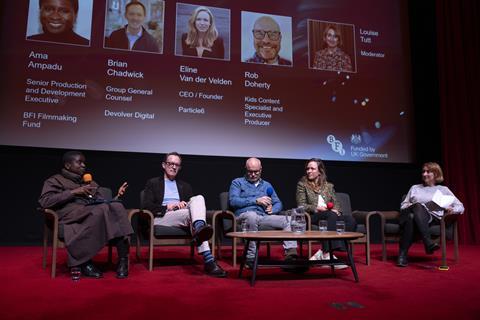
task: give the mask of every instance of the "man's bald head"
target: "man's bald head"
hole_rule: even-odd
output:
[[[261,16],[255,21],[254,25],[254,29],[257,29],[271,31],[280,31],[280,27],[279,25],[272,17],[268,16]]]
[[[272,17],[268,16],[260,16],[255,22],[253,28],[254,41],[254,45],[256,52],[258,56],[265,60],[266,63],[271,64],[276,63],[278,58],[279,52],[281,48],[281,34],[279,25]]]
[[[246,170],[246,179],[249,181],[254,183],[260,180],[262,167],[261,162],[258,158],[251,157],[246,162],[245,168]]]

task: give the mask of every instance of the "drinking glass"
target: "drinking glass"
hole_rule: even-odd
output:
[[[242,232],[246,232],[248,231],[247,224],[247,220],[243,220],[241,223],[241,228]]]
[[[320,220],[319,223],[319,231],[323,232],[326,231],[327,231],[327,221],[325,220]]]
[[[337,233],[341,233],[345,232],[345,222],[343,221],[337,221],[336,224],[336,229]]]

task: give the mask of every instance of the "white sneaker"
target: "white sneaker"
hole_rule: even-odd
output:
[[[344,264],[339,264],[341,265],[334,265],[335,270],[336,269],[340,269],[338,270],[348,268],[348,265]],[[330,256],[329,252],[326,252],[323,256],[321,260],[330,260]],[[334,255],[333,254],[333,259],[337,259],[338,258]],[[325,266],[328,267],[330,266]]]
[[[323,252],[320,248],[314,255],[311,256],[309,260],[323,260]]]

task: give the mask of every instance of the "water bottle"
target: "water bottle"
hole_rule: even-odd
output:
[[[300,228],[302,233],[304,233],[306,230],[306,215],[305,210],[303,206],[301,206],[296,209],[298,214],[301,216],[299,216],[300,224]]]
[[[306,226],[305,211],[303,207],[299,207],[295,209],[292,209],[291,214],[291,226],[292,232],[299,233],[304,233],[306,229]]]

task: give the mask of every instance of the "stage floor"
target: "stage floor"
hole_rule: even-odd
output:
[[[114,267],[106,264],[107,254],[105,249],[94,259],[105,272],[103,279],[82,279],[76,283],[71,280],[66,265],[66,249],[59,249],[59,259],[56,279],[50,279],[50,264],[45,271],[41,268],[42,247],[0,247],[0,319],[142,319],[154,318],[169,319],[290,319],[473,319],[478,319],[480,315],[480,246],[460,246],[460,260],[458,264],[452,262],[453,247],[448,245],[450,271],[439,271],[440,253],[430,256],[423,255],[422,244],[415,244],[411,251],[409,268],[399,268],[395,266],[397,244],[389,244],[388,249],[389,261],[381,262],[381,249],[379,245],[373,245],[371,266],[365,266],[363,245],[355,245],[354,255],[360,282],[355,283],[350,269],[337,270],[334,278],[329,269],[317,268],[300,275],[285,272],[275,268],[263,268],[258,271],[256,287],[249,286],[250,270],[245,271],[242,279],[238,278],[238,268],[232,268],[229,247],[224,247],[221,265],[230,273],[227,279],[212,278],[203,274],[202,258],[196,255],[193,261],[189,259],[189,247],[155,247],[154,272],[147,271],[147,250],[143,248],[143,260],[137,262],[131,249],[131,265],[129,279],[119,280],[115,278]],[[281,259],[282,247],[275,245],[272,249],[272,255]],[[265,247],[261,252],[265,256]]]

